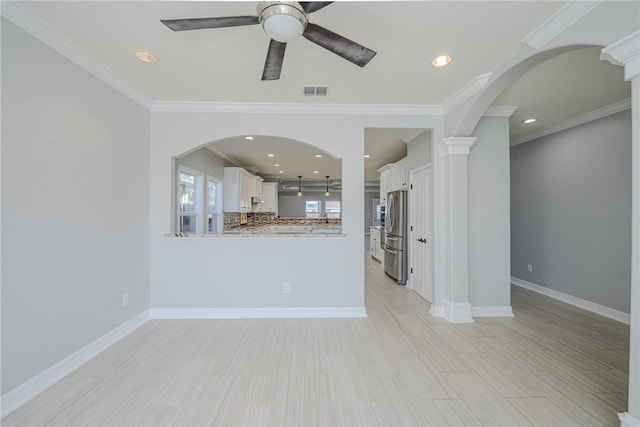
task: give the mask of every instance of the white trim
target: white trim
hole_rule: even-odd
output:
[[[618,417],[620,421],[620,426],[623,427],[640,427],[640,420],[632,416],[627,412],[623,413],[618,413]]]
[[[474,320],[472,316],[472,307],[470,303],[452,303],[445,299],[443,301],[443,310],[444,318],[451,323],[474,323]]]
[[[410,134],[402,138],[403,141],[407,144],[412,141],[419,136],[425,132],[427,131],[423,129],[419,129],[410,133]]]
[[[472,317],[514,317],[513,311],[511,306],[473,306],[471,309]]]
[[[640,29],[605,48],[601,52],[600,59],[607,60],[615,65],[624,65],[625,69],[625,80],[629,81],[634,77],[640,74]]]
[[[393,115],[442,116],[442,109],[438,106],[423,105],[363,104],[315,104],[293,103],[250,103],[218,102],[175,102],[155,101],[150,109],[154,112],[186,112],[241,113],[306,114],[343,114],[366,115]]]
[[[517,106],[491,106],[483,113],[483,117],[511,117],[517,109]]]
[[[544,128],[511,141],[511,147],[540,138],[572,128],[593,121],[627,110],[631,108],[631,99],[629,98],[578,116],[568,120]]]
[[[586,300],[561,292],[514,277],[511,277],[511,283],[516,286],[524,288],[529,290],[555,299],[578,307],[583,309],[600,315],[620,322],[629,325],[630,321],[630,315],[626,313]]]
[[[35,15],[19,2],[15,1],[2,1],[3,5],[1,12],[3,16],[62,55],[81,67],[88,72],[147,109],[151,108],[152,100],[120,76],[115,73],[68,38]]]
[[[441,140],[440,144],[443,150],[443,156],[445,157],[451,155],[469,155],[471,148],[475,143],[477,137],[448,137]]]
[[[526,48],[538,50],[550,41],[555,37],[560,34],[601,3],[601,1],[571,1],[553,15],[546,19],[543,23],[524,38],[521,43]]]
[[[436,306],[432,304],[430,310],[429,309],[429,314],[435,317],[444,318],[444,308],[439,306]]]
[[[227,319],[250,318],[354,318],[367,317],[366,307],[297,307],[293,308],[289,307],[281,308],[154,308],[150,309],[150,319]]]
[[[5,417],[36,396],[95,357],[115,343],[131,333],[149,320],[149,312],[145,311],[126,322],[39,374],[2,396],[1,402],[0,417]]]
[[[233,157],[224,153],[221,151],[216,147],[210,144],[205,146],[207,147],[206,148],[221,158],[238,167],[243,167],[242,163]]]
[[[444,101],[441,106],[443,113],[447,113],[463,103],[465,101],[480,92],[486,85],[492,74],[489,73],[474,77],[474,78],[458,90]]]

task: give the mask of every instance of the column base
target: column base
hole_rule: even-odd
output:
[[[472,316],[471,303],[452,303],[444,299],[444,305],[443,310],[444,314],[444,318],[448,321],[452,323],[474,323],[474,320]]]
[[[639,420],[632,416],[627,412],[623,413],[618,413],[618,417],[620,420],[620,426],[623,427],[640,427],[640,420]]]

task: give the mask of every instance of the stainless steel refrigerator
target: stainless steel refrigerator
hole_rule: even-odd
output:
[[[407,229],[408,195],[406,190],[396,190],[388,193],[386,200],[384,236],[385,248],[384,269],[387,274],[396,280],[397,283],[402,285],[406,284],[407,276]]]

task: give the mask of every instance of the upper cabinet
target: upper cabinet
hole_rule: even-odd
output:
[[[407,157],[406,157],[393,164],[388,164],[377,170],[380,174],[380,200],[383,205],[385,202],[387,193],[392,191],[408,189],[408,182],[409,182]]]
[[[392,185],[392,165],[386,165],[379,169],[380,175],[380,203],[385,206],[386,200],[386,196],[389,191],[391,191]]]
[[[256,177],[242,168],[236,167],[224,167],[224,190],[223,194],[224,202],[224,212],[250,212],[252,207],[251,197],[254,197],[256,188]]]
[[[263,202],[261,206],[263,212],[273,212],[277,217],[278,213],[278,184],[275,182],[266,182],[262,184],[263,196]]]
[[[408,161],[406,157],[396,162],[392,170],[393,176],[392,183],[393,181],[393,190],[403,190],[408,189],[409,176],[408,173]]]

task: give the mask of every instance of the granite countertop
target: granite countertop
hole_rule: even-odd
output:
[[[297,225],[285,224],[268,224],[257,226],[243,226],[230,230],[224,231],[224,234],[169,234],[165,237],[178,239],[189,238],[214,238],[236,238],[240,237],[247,238],[266,238],[281,237],[309,238],[346,237],[341,232],[341,226],[338,224],[301,224]]]

